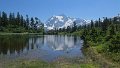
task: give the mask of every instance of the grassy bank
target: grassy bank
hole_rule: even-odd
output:
[[[100,67],[101,68],[119,68],[120,66],[120,64],[119,66],[120,61],[116,61],[114,60],[119,60],[120,58],[120,53],[115,54],[117,53],[112,53],[106,52],[104,51],[103,53],[103,47],[100,45],[97,46],[93,46],[93,44],[86,44],[90,46],[86,48],[87,47],[83,48],[83,51],[86,57],[89,58],[90,58],[93,63],[97,63]]]
[[[0,68],[100,68],[98,66],[92,63],[88,62],[81,62],[81,63],[73,61],[66,59],[61,58],[61,59],[58,60],[50,63],[39,60],[20,60],[12,61],[12,62],[7,64],[7,63],[3,66]]]

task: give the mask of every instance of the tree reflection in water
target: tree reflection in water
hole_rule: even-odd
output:
[[[11,36],[12,35],[8,36],[0,36],[0,54],[3,55],[20,55],[22,58],[25,52],[26,54],[25,56],[28,58],[32,57],[31,56],[35,58],[37,58],[38,57],[47,60],[45,59],[49,60],[47,59],[52,60],[56,58],[56,57],[63,56],[71,56],[75,57],[79,55],[82,55],[82,51],[80,50],[82,46],[83,41],[79,38],[81,37],[74,36],[70,36],[64,35],[66,36],[60,35],[46,35],[44,36],[40,35],[42,36],[37,35],[33,36],[35,35],[17,35]],[[44,54],[45,53],[47,54]]]

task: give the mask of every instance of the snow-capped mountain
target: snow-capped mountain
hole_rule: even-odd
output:
[[[77,26],[84,25],[88,23],[89,23],[89,22],[83,19],[76,18],[72,18],[67,16],[63,14],[60,15],[54,16],[53,16],[47,20],[45,24],[44,25],[45,28],[49,30],[51,30],[63,28],[67,28],[68,26],[72,27],[73,26],[73,22],[75,22]]]

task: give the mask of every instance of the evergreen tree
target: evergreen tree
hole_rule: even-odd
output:
[[[34,20],[32,16],[31,20],[31,24],[30,22],[31,28],[35,29],[34,28]]]
[[[110,37],[111,35],[115,35],[115,29],[113,23],[110,27],[109,32]]]
[[[13,25],[12,21],[13,23],[12,19],[13,20],[12,14],[11,12],[9,15],[9,24],[12,25]]]
[[[17,12],[17,16],[16,21],[17,19],[16,24],[17,25],[19,25],[20,27],[21,23],[20,20],[20,16],[19,12]]]
[[[109,21],[107,17],[105,17],[102,24],[102,30],[106,32],[108,25]]]
[[[41,22],[40,21],[36,16],[35,19],[35,23],[34,26],[36,30],[37,28],[37,24]]]
[[[95,27],[94,26],[94,23],[92,19],[91,21],[91,28]]]
[[[97,36],[97,32],[94,27],[93,29],[92,27],[91,33],[90,33],[92,41],[96,41],[95,42],[97,41],[95,40]]]
[[[1,22],[2,24],[1,17],[1,11],[0,14],[0,26],[2,25]]]
[[[22,27],[24,27],[24,19],[22,15],[20,17],[20,22]]]
[[[16,23],[16,19],[14,13],[10,13],[9,16],[9,23],[10,25],[14,25],[15,27]]]
[[[29,28],[29,19],[27,14],[26,16],[26,23],[24,23],[24,25],[28,30]]]
[[[101,23],[101,19],[99,17],[98,23],[98,27],[101,27],[102,21]]]
[[[7,15],[5,12],[2,12],[2,24],[1,22],[2,26],[7,26],[8,22]]]
[[[77,29],[77,27],[76,22],[73,22],[72,32],[76,31]]]
[[[95,21],[95,27],[98,27],[99,26],[99,22],[97,21]]]

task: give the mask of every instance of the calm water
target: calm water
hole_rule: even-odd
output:
[[[0,60],[6,59],[6,60],[19,58],[28,59],[40,59],[46,61],[53,61],[57,59],[59,57],[73,58],[78,57],[82,57],[83,55],[82,51],[81,50],[81,49],[83,42],[80,38],[81,37],[73,36],[69,36],[65,35],[67,36],[59,35],[44,35],[46,36],[34,35],[25,36],[17,35],[12,36],[8,35],[10,36],[0,36]]]

